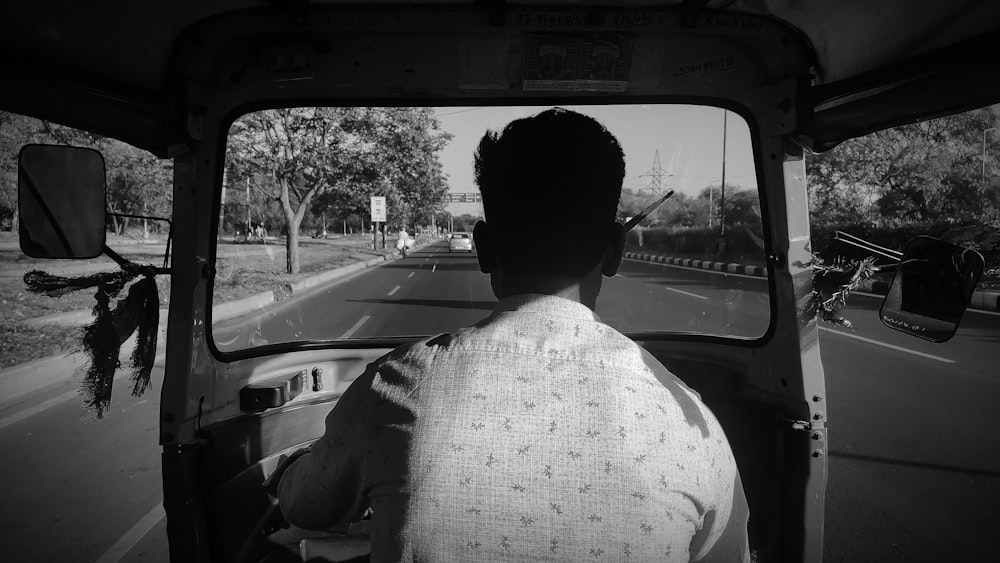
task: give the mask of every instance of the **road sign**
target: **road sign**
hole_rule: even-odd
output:
[[[386,198],[383,196],[371,196],[371,222],[386,222]]]
[[[467,193],[449,193],[445,195],[445,203],[473,203],[482,201],[482,195],[478,192],[469,192]]]

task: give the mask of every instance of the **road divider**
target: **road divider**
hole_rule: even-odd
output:
[[[654,254],[635,252],[625,252],[624,257],[636,260],[712,271],[744,275],[763,278],[767,277],[766,267],[758,266],[748,266],[731,263],[716,262],[707,260],[699,260],[687,258],[679,258]]]
[[[624,258],[635,260],[724,273],[763,278],[767,278],[766,268],[761,266],[749,266],[738,264],[672,257],[654,254],[628,251],[624,253]],[[974,291],[968,308],[987,311],[1000,311],[1000,292],[990,291]],[[872,292],[878,294],[885,294],[888,288],[888,282],[876,281],[872,283]]]

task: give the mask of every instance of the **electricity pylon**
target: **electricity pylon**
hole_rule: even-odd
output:
[[[664,178],[672,176],[673,174],[662,168],[658,149],[655,154],[653,167],[648,171],[640,176],[640,178],[650,178],[646,188],[655,198],[661,196],[664,190]]]

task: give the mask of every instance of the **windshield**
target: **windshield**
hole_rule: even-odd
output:
[[[495,303],[488,276],[480,273],[472,230],[485,213],[473,176],[473,152],[486,130],[500,130],[510,121],[548,109],[543,107],[450,107],[442,108],[292,108],[261,111],[240,116],[229,128],[224,192],[217,241],[213,304],[213,338],[221,352],[296,341],[423,336],[452,331],[488,316]],[[624,225],[657,198],[674,193],[629,231],[624,263],[617,277],[605,279],[596,310],[602,321],[623,332],[688,333],[746,339],[761,338],[770,324],[770,309],[757,174],[748,124],[740,115],[715,107],[671,104],[582,106],[568,108],[594,117],[619,139],[626,156],[626,170],[618,217]],[[572,219],[551,208],[551,220],[567,224],[563,237],[574,237]],[[525,253],[549,253],[546,238],[539,236]]]

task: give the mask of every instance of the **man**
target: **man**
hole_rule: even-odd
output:
[[[396,247],[399,254],[401,254],[405,259],[408,245],[408,239],[409,237],[407,232],[403,226],[400,226],[397,236],[397,240]]]
[[[312,530],[357,518],[371,506],[373,561],[487,561],[507,557],[518,560],[748,561],[746,502],[732,453],[719,423],[695,394],[639,346],[597,319],[594,310],[603,275],[614,276],[621,262],[626,232],[614,219],[625,169],[622,150],[616,139],[595,120],[560,108],[510,123],[501,134],[487,132],[475,155],[476,180],[483,196],[486,219],[474,228],[480,268],[488,275],[499,302],[491,315],[474,326],[402,347],[377,360],[350,387],[326,420],[326,434],[280,478],[279,500],[288,521]],[[543,248],[532,242],[540,238],[554,242]]]

